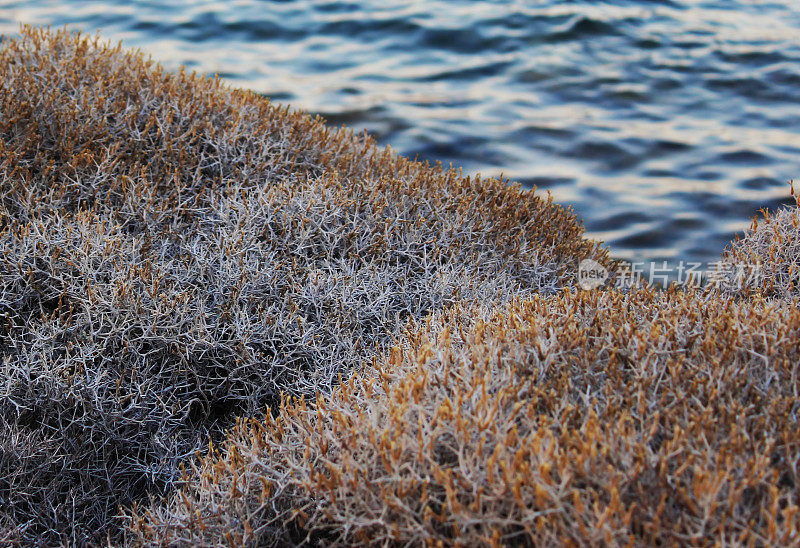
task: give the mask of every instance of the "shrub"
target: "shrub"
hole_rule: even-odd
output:
[[[277,413],[239,423],[222,446],[210,450],[187,475],[185,487],[165,501],[132,513],[131,541],[167,545],[258,545],[317,540],[332,545],[448,545],[465,546],[515,544],[634,545],[713,544],[789,545],[800,542],[798,417],[800,366],[800,311],[757,298],[740,302],[673,288],[664,292],[649,290],[566,293],[511,303],[497,309],[456,307],[412,326],[395,349],[327,395],[313,401],[286,397]]]
[[[408,161],[362,136],[326,128],[320,120],[270,104],[269,100],[187,72],[169,73],[140,54],[105,45],[97,38],[25,28],[20,39],[7,39],[0,49],[0,370],[0,539],[18,543],[95,542],[116,534],[114,517],[120,506],[167,490],[178,477],[178,463],[233,423],[234,417],[258,414],[280,401],[281,394],[328,393],[340,376],[389,348],[403,323],[462,301],[504,300],[537,292],[552,293],[573,283],[577,261],[589,256],[611,267],[605,251],[586,239],[573,214],[544,198],[501,181],[464,178],[456,172]]]
[[[733,242],[725,251],[715,273],[715,281],[717,288],[722,294],[730,296],[747,296],[757,292],[771,298],[790,300],[800,297],[800,206],[800,196],[794,195],[797,206],[783,208],[773,213],[763,210],[761,218],[755,218],[750,229],[740,238]]]

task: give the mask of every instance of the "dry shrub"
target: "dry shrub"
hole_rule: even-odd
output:
[[[738,302],[686,292],[639,289],[626,294],[611,291],[570,293],[509,304],[494,312],[456,307],[410,329],[400,346],[328,395],[314,401],[286,398],[276,416],[240,422],[220,449],[210,449],[189,474],[187,485],[165,502],[136,512],[131,522],[133,542],[167,545],[259,545],[303,540],[336,545],[475,545],[526,544],[622,545],[725,544],[786,545],[800,543],[798,407],[800,403],[800,311],[761,300]]]
[[[722,294],[730,296],[747,296],[757,292],[769,298],[792,300],[800,298],[800,195],[796,195],[793,188],[792,193],[797,204],[772,213],[763,209],[760,217],[753,219],[752,226],[741,238],[737,238],[725,251],[715,273],[715,284]]]
[[[586,239],[574,215],[543,198],[498,180],[483,181],[402,159],[363,136],[326,128],[322,122],[271,104],[253,93],[229,89],[219,81],[181,72],[172,75],[140,54],[105,45],[96,38],[25,28],[20,39],[4,41],[0,54],[0,418],[0,539],[21,543],[87,542],[113,535],[117,507],[164,491],[178,478],[178,463],[233,423],[234,416],[260,414],[286,394],[328,393],[340,376],[389,348],[406,319],[419,317],[461,301],[505,300],[538,292],[551,293],[574,283],[575,264],[588,256],[610,266],[605,251]]]

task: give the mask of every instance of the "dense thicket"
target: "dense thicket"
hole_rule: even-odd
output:
[[[118,507],[164,491],[177,479],[178,464],[240,416],[260,414],[286,394],[329,393],[340,377],[389,349],[405,322],[461,302],[503,302],[515,297],[554,293],[574,283],[576,262],[589,256],[610,266],[605,251],[585,238],[575,216],[546,199],[497,180],[476,180],[400,158],[365,137],[326,128],[321,121],[274,105],[252,93],[229,89],[217,80],[166,71],[138,53],[107,46],[96,38],[27,28],[19,39],[7,39],[0,50],[0,542],[82,542],[116,534]]]
[[[188,484],[168,500],[136,513],[132,521],[133,541],[174,545],[260,545],[319,539],[334,545],[701,545],[789,546],[800,542],[800,500],[798,496],[800,377],[800,312],[795,305],[781,307],[760,298],[738,301],[692,291],[638,289],[623,294],[616,291],[570,292],[511,303],[493,310],[456,307],[413,326],[392,352],[326,396],[312,401],[286,398],[278,414],[237,424],[223,445],[204,456],[188,475]]]
[[[753,219],[752,226],[726,248],[717,266],[713,283],[722,295],[737,297],[759,294],[775,300],[785,300],[787,305],[800,296],[800,195],[796,195],[793,186],[792,191],[797,207],[784,208],[773,212],[763,210],[761,216]]]

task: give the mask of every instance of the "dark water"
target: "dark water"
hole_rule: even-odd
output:
[[[760,208],[788,201],[788,180],[800,174],[800,1],[784,0],[554,2],[334,0],[266,2],[238,1],[108,2],[0,2],[0,34],[15,34],[20,21],[101,32],[108,38],[144,50],[169,68],[186,65],[201,72],[218,73],[237,86],[252,88],[277,100],[322,115],[332,124],[363,128],[404,155],[463,167],[465,173],[502,174],[523,184],[550,190],[558,202],[573,205],[592,235],[607,242],[616,256],[634,260],[711,261]]]

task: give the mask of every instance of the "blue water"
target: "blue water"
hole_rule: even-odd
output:
[[[204,73],[218,73],[236,86],[251,88],[284,103],[324,116],[332,124],[365,129],[404,155],[463,167],[464,173],[503,174],[524,185],[548,189],[560,203],[572,205],[592,236],[606,241],[616,256],[634,260],[713,261],[736,232],[745,228],[758,209],[788,202],[788,181],[800,174],[800,1],[700,1],[465,1],[315,0],[262,2],[236,1],[110,2],[0,2],[0,35],[17,34],[19,22],[63,26],[95,32],[151,54],[171,70],[182,64]]]

